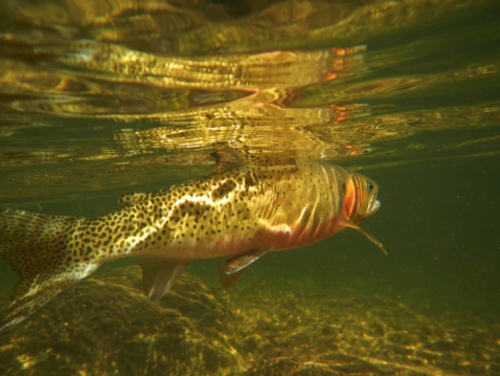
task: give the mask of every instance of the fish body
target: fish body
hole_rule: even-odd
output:
[[[221,274],[223,283],[228,286],[253,262],[267,252],[301,247],[329,236],[347,227],[359,228],[356,224],[378,210],[377,186],[372,180],[356,173],[351,173],[338,166],[312,161],[283,161],[247,165],[236,168],[221,168],[213,175],[191,180],[154,193],[126,193],[120,200],[122,207],[118,210],[94,219],[50,216],[9,209],[0,209],[0,256],[8,260],[21,277],[15,296],[0,326],[0,334],[22,321],[68,286],[89,275],[104,263],[120,258],[140,256],[145,291],[150,300],[158,299],[169,290],[179,275],[192,260],[220,257],[225,259]],[[364,233],[382,248],[380,243]]]

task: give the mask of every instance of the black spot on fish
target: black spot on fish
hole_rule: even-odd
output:
[[[234,190],[237,186],[237,184],[232,180],[228,180],[218,186],[217,188],[212,191],[212,198],[215,200],[220,199],[224,197]]]
[[[249,187],[255,186],[257,183],[253,176],[249,171],[245,176],[245,185]]]

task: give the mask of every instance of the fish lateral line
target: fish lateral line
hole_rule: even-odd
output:
[[[266,252],[287,250],[311,244],[349,227],[361,232],[385,254],[386,250],[382,243],[356,225],[377,211],[381,205],[377,199],[378,186],[369,178],[335,165],[314,161],[276,160],[270,157],[262,157],[258,162],[237,167],[237,159],[221,154],[220,170],[214,174],[190,180],[153,193],[125,193],[120,200],[121,208],[95,219],[53,216],[12,209],[0,209],[0,257],[7,260],[20,279],[11,303],[0,317],[0,335],[26,319],[65,289],[90,275],[105,263],[121,258],[144,256],[139,262],[142,269],[143,288],[149,301],[159,300],[171,287],[192,260],[222,257],[226,260],[219,267],[222,284],[228,286],[235,282],[244,272]]]

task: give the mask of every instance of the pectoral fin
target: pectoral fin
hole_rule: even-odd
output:
[[[388,254],[387,250],[385,248],[382,243],[370,234],[365,231],[351,221],[346,221],[344,226],[352,228],[361,233],[373,243],[387,256]]]
[[[158,300],[167,293],[181,273],[188,265],[190,261],[182,260],[161,259],[152,257],[148,257],[140,261],[143,274],[143,285],[148,301],[154,301]]]

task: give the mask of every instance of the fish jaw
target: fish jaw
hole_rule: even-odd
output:
[[[368,217],[372,215],[379,210],[381,205],[380,201],[373,197],[369,207]]]

